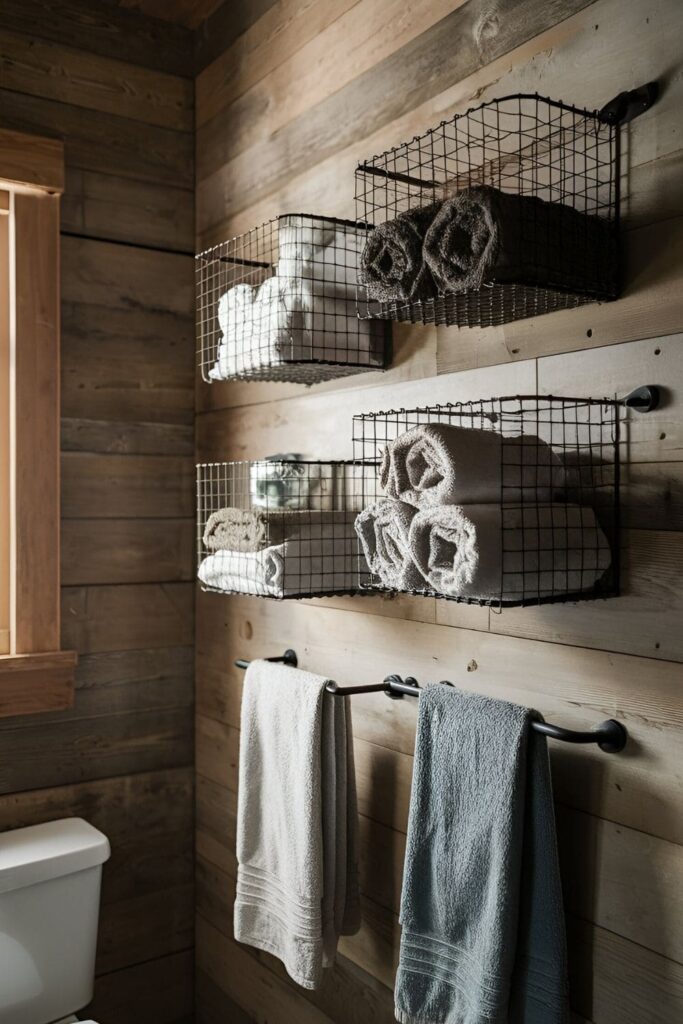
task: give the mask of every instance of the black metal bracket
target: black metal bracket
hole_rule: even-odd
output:
[[[659,386],[655,385],[646,385],[635,389],[622,400],[622,404],[628,408],[631,408],[640,413],[647,413],[653,411],[658,407],[661,395]]]
[[[625,727],[616,720],[608,720],[589,731],[575,731],[540,721],[531,721],[532,730],[554,739],[575,744],[583,744],[596,743],[604,753],[617,753],[623,750],[629,737]],[[341,687],[334,681],[327,682],[326,691],[335,696],[350,696],[363,693],[383,692],[391,699],[401,699],[405,696],[419,697],[421,690],[417,680],[410,675],[404,679],[395,673],[386,677],[382,683],[353,685]],[[293,667],[297,667],[298,659],[295,650],[287,649],[283,655],[264,659],[271,662],[284,663]],[[237,668],[246,669],[249,664],[247,660],[239,659],[234,662]],[[450,681],[442,680],[440,685],[453,686]]]
[[[613,125],[621,125],[626,124],[652,107],[659,95],[659,84],[655,80],[635,89],[622,92],[601,108],[598,116],[602,122]]]

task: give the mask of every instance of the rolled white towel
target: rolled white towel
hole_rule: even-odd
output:
[[[388,499],[382,499],[361,512],[356,518],[355,525],[370,571],[388,587],[399,590],[412,590],[427,589],[427,583],[416,565],[410,549],[409,537],[410,525],[417,511],[414,507],[405,503]]]
[[[421,510],[412,520],[409,541],[415,562],[433,590],[446,596],[485,600],[499,600],[509,603],[584,591],[592,588],[609,567],[611,560],[609,544],[591,508],[572,505],[549,504],[544,506],[503,508],[492,505],[440,506]]]
[[[277,356],[276,344],[280,325],[286,325],[288,316],[287,307],[281,294],[280,283],[276,277],[269,277],[258,288],[244,284],[236,285],[221,297],[218,304],[218,319],[222,334],[215,366],[208,372],[211,379],[226,379],[270,365]]]
[[[508,438],[495,431],[438,423],[427,423],[415,427],[401,434],[387,445],[383,452],[380,470],[380,483],[387,496],[420,507],[450,504],[470,504],[519,501],[523,498],[535,501],[551,501],[553,488],[561,484],[561,464],[552,449],[541,439],[531,435]]]

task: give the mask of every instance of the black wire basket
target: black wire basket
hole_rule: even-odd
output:
[[[307,461],[293,454],[264,460],[198,464],[197,469],[197,528],[198,574],[203,590],[281,599],[356,593],[367,580],[367,568],[353,524],[362,506],[364,468],[348,461]]]
[[[344,220],[303,214],[289,214],[278,217],[250,231],[196,255],[196,271],[198,358],[204,381],[235,379],[289,381],[307,384],[385,367],[390,360],[390,324],[360,320],[357,314],[356,285],[359,256],[365,241],[367,226]]]
[[[360,415],[354,418],[354,456],[362,466],[363,509],[356,525],[371,575],[359,589],[407,592],[493,607],[585,600],[619,594],[619,401],[543,396],[521,396]]]
[[[461,326],[489,326],[618,297],[620,285],[618,232],[619,212],[619,123],[614,117],[533,95],[516,94],[485,103],[359,165],[356,172],[356,216],[375,227],[368,230],[359,273],[358,304],[360,317]]]

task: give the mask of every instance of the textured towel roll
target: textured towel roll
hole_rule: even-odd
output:
[[[609,544],[591,508],[559,504],[525,508],[521,507],[504,508],[492,505],[444,506],[423,509],[413,519],[409,536],[410,549],[421,573],[436,592],[447,596],[483,600],[501,600],[509,603],[589,590],[603,576],[611,562]]]
[[[230,550],[237,552],[255,552],[271,545],[280,543],[284,538],[282,516],[268,516],[261,512],[245,509],[227,507],[218,510],[210,515],[207,521],[203,536],[203,544],[209,551]]]
[[[427,230],[424,243],[424,259],[440,292],[461,292],[471,289],[480,289],[483,284],[513,282],[579,289],[592,288],[610,272],[617,273],[612,225],[604,219],[579,212],[565,204],[548,202],[535,197],[506,193],[489,186],[476,186],[462,190],[444,202]]]
[[[471,504],[520,500],[523,496],[534,501],[550,501],[553,488],[561,483],[561,464],[550,447],[537,437],[529,435],[506,439],[496,431],[460,427],[449,424],[427,423],[416,427],[400,435],[388,444],[383,453],[380,471],[380,483],[387,496],[419,507],[441,504]]]
[[[373,229],[369,235],[362,254],[360,280],[366,287],[370,298],[384,302],[418,300],[428,299],[436,294],[433,280],[425,265],[422,250],[426,231],[439,207],[435,204],[407,211]]]
[[[568,1014],[566,944],[552,795],[546,740],[530,728],[535,713],[526,708],[437,684],[427,687],[419,699],[417,732],[400,915],[402,934],[395,994],[396,1019],[404,1024],[566,1024]]]
[[[339,935],[355,933],[361,925],[357,873],[357,809],[349,701],[326,693],[326,678],[281,665],[258,661],[251,663],[246,673],[242,702],[237,823],[237,892],[234,911],[235,939],[278,956],[295,982],[311,990],[321,983],[323,967],[333,964]]]
[[[219,550],[203,559],[198,570],[199,579],[207,586],[224,592],[250,594],[280,598],[356,590],[367,570],[354,529],[355,512],[319,512],[307,511],[298,513],[271,514],[271,519],[281,518],[280,528],[288,537],[283,543],[252,552]]]
[[[379,577],[386,586],[400,590],[418,590],[427,587],[426,581],[416,566],[410,550],[409,539],[410,524],[416,513],[416,508],[403,502],[383,499],[362,511],[355,520],[355,528],[362,545],[370,571]]]

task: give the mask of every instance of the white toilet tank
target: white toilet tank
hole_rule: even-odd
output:
[[[105,836],[82,819],[72,818],[0,833],[0,1024],[47,1024],[74,1013],[91,1001],[93,991],[102,864],[110,855],[109,842]]]

